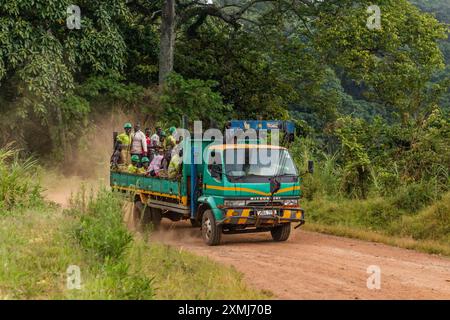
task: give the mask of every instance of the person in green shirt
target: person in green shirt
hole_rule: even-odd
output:
[[[116,136],[116,143],[121,145],[121,163],[126,164],[130,163],[129,162],[130,157],[131,137],[131,133],[132,127],[131,123],[125,123],[124,126],[124,132]]]
[[[134,154],[131,158],[131,163],[128,167],[128,173],[134,174],[138,174],[139,173],[139,169],[138,166],[140,162],[139,156],[135,155]]]

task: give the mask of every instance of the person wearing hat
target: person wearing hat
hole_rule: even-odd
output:
[[[117,134],[116,143],[120,145],[120,149],[117,144],[115,149],[119,149],[121,150],[121,158],[120,162],[124,164],[128,164],[129,162],[130,157],[131,135],[132,126],[131,123],[125,123],[124,126],[124,132],[118,135]]]
[[[149,174],[149,171],[148,173],[150,161],[148,157],[142,157],[141,161],[142,167],[138,169],[140,174],[147,175]]]
[[[172,151],[173,149],[176,145],[176,140],[175,136],[176,132],[176,128],[174,127],[170,127],[168,131],[169,131],[169,136],[165,139],[164,148],[164,169],[167,169],[171,159],[172,155]]]
[[[170,127],[168,131],[169,131],[169,135],[166,140],[165,146],[166,150],[172,149],[176,144],[176,140],[175,136],[176,132],[176,128],[174,127]]]
[[[128,167],[128,173],[135,174],[139,173],[139,169],[138,167],[140,163],[140,159],[138,155],[135,155],[131,156],[131,163]]]

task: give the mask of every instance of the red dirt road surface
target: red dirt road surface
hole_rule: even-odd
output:
[[[186,223],[175,223],[165,222],[162,230],[154,234],[151,238],[210,258],[216,261],[233,266],[243,274],[248,285],[257,289],[270,291],[278,299],[450,299],[450,259],[380,244],[304,231],[300,229],[292,230],[291,237],[287,242],[277,243],[273,242],[269,233],[234,235],[223,235],[221,246],[209,247],[202,242],[199,230],[191,227]],[[378,266],[381,271],[380,289],[368,289],[367,280],[372,275],[367,272],[368,266]]]

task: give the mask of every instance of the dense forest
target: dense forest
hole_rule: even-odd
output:
[[[450,42],[449,38],[450,4],[443,0],[342,0],[338,1],[288,0],[209,1],[191,0],[141,0],[77,1],[80,21],[70,0],[0,1],[0,146],[14,141],[24,155],[33,155],[44,160],[55,159],[52,163],[70,163],[79,147],[86,144],[85,135],[95,130],[99,116],[123,113],[152,127],[157,123],[166,126],[179,124],[184,113],[191,119],[212,120],[219,126],[231,118],[293,119],[297,125],[299,138],[293,148],[300,168],[308,157],[317,161],[320,174],[334,180],[305,183],[305,195],[311,198],[318,192],[364,199],[372,195],[390,195],[401,187],[415,199],[406,209],[414,211],[439,198],[448,190],[450,161]],[[368,8],[375,3],[381,11],[380,28],[368,28],[372,13]]]

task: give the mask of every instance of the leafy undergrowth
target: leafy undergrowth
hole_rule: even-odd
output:
[[[13,208],[20,209],[42,206],[44,202],[41,194],[42,190],[39,181],[39,172],[36,160],[31,158],[23,159],[19,159],[19,150],[15,148],[10,144],[0,149],[0,216],[5,215]]]
[[[100,190],[96,196],[79,196],[72,201],[72,206],[62,214],[59,208],[49,207],[16,212],[12,211],[7,215],[0,217],[0,260],[2,264],[0,271],[0,299],[268,299],[269,295],[247,288],[242,279],[242,275],[235,270],[221,265],[202,257],[160,244],[147,243],[138,235],[133,237],[122,222],[121,201],[108,191]],[[68,289],[66,269],[70,266],[79,266],[81,280],[81,289]]]
[[[450,193],[446,193],[441,199],[417,212],[411,212],[399,209],[395,205],[382,198],[371,198],[366,200],[317,198],[303,203],[307,216],[308,222],[304,227],[309,230],[372,241],[374,241],[430,253],[442,254],[450,256]]]

